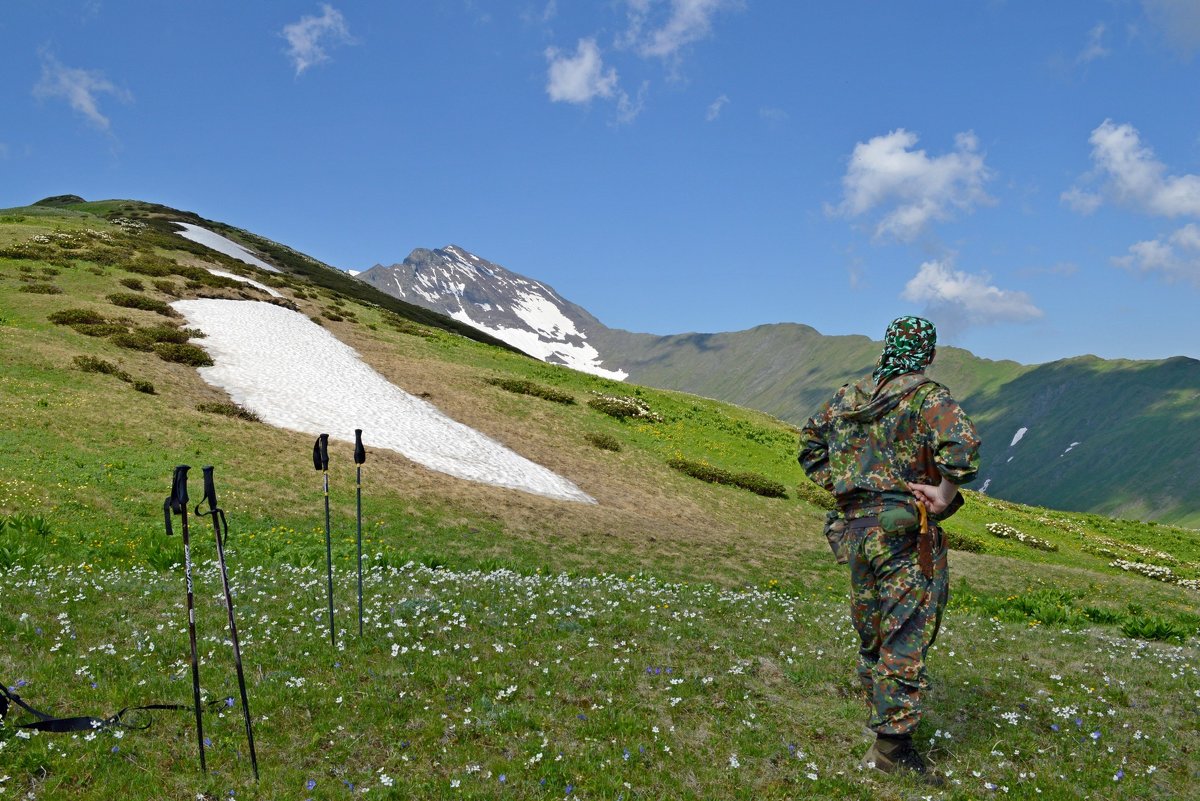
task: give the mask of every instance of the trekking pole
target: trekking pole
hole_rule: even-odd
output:
[[[196,629],[195,624],[194,595],[189,538],[187,476],[190,466],[180,465],[174,468],[171,494],[164,503],[164,513],[166,532],[168,536],[173,535],[171,518],[173,514],[181,515],[182,542],[183,542],[190,655],[193,690],[193,699],[201,772],[206,772],[205,750],[202,719]]]
[[[204,496],[200,504],[196,506],[195,513],[200,516],[200,507],[207,501],[209,509],[205,514],[211,515],[217,547],[218,560],[227,611],[231,639],[250,755],[255,781],[259,778],[256,754],[240,649],[224,553],[224,543],[228,535],[228,527],[224,512],[218,505],[216,496],[212,465],[202,468],[204,489]]]
[[[330,515],[328,469],[329,460],[328,451],[328,434],[322,433],[316,440],[313,451],[314,468],[323,472],[324,485],[325,531],[325,538],[327,549],[327,573],[329,624],[331,643],[336,648],[336,635],[334,621],[334,610],[332,568]]]
[[[359,634],[361,639],[363,632],[363,607],[362,554],[362,510],[361,497],[362,481],[361,477],[362,465],[367,457],[362,441],[362,429],[355,429],[355,438],[354,461],[356,465],[357,532],[358,586],[358,612]]]

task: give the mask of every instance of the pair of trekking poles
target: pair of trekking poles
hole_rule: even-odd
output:
[[[334,618],[334,595],[332,573],[332,554],[329,485],[329,473],[328,434],[323,433],[319,435],[313,446],[313,458],[314,468],[322,472],[323,480],[325,523],[325,537],[327,552],[327,577],[329,626],[331,646],[336,647],[336,632]],[[355,429],[354,461],[356,465],[357,539],[357,589],[358,611],[358,632],[361,639],[363,632],[363,585],[362,562],[362,467],[366,459],[366,452],[362,440],[362,429]]]
[[[201,770],[206,771],[205,749],[200,692],[199,672],[189,529],[187,476],[190,466],[181,464],[174,469],[171,494],[164,503],[164,514],[166,534],[173,535],[172,515],[180,515],[184,557],[194,710]],[[257,782],[259,775],[252,726],[240,649],[224,551],[224,546],[228,536],[228,526],[224,511],[218,506],[212,465],[202,468],[204,497],[194,510],[196,516],[211,516],[217,548],[218,563],[223,587],[225,603],[249,751],[254,777]],[[209,509],[205,512],[200,511],[206,502]]]

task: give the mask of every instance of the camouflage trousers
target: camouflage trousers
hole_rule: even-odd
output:
[[[851,530],[850,562],[852,594],[851,609],[853,622],[860,639],[858,674],[871,714],[868,726],[877,733],[891,735],[912,733],[922,716],[922,696],[928,685],[925,666],[925,654],[936,638],[948,596],[949,580],[946,549],[941,531],[933,529],[934,579],[926,580],[918,564],[918,535],[914,532],[889,533],[875,525]]]

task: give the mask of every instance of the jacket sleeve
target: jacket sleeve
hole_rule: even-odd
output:
[[[798,460],[809,479],[829,491],[833,492],[833,483],[829,463],[826,433],[833,416],[832,407],[833,402],[829,400],[807,422],[801,430],[800,436]]]
[[[936,445],[934,449],[934,462],[941,476],[957,485],[967,484],[976,477],[979,467],[979,453],[980,441],[975,426],[945,388],[939,386],[929,394],[922,407],[922,415],[934,434]]]

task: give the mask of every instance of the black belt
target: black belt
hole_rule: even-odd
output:
[[[846,521],[846,529],[851,530],[863,528],[876,527],[880,525],[878,516],[865,516]]]

